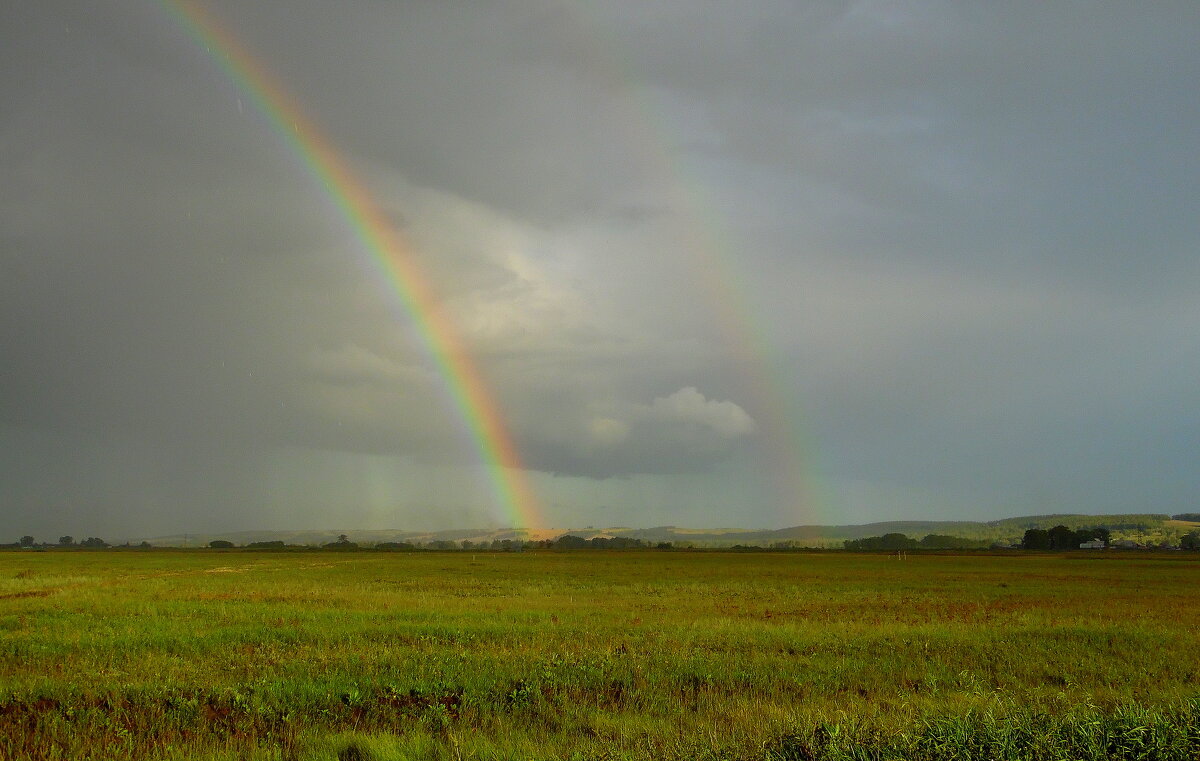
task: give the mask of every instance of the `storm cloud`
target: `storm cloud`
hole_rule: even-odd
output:
[[[752,3],[242,3],[202,2],[320,126],[403,237],[474,358],[556,526],[625,522],[752,526],[915,517],[974,519],[1067,510],[1176,512],[1195,507],[1200,426],[1200,260],[1198,256],[1200,12],[1193,3],[1156,4]],[[13,534],[125,535],[264,527],[448,527],[502,522],[462,411],[395,284],[260,105],[162,4],[100,1],[9,4],[0,15],[0,355],[0,529]],[[822,485],[802,499],[769,487],[783,469]]]

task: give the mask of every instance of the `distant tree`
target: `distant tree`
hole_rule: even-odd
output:
[[[111,546],[99,537],[89,537],[81,542],[81,546],[91,548],[105,548]]]
[[[880,538],[881,549],[888,550],[898,550],[911,549],[916,547],[918,543],[904,534],[896,532],[892,532],[884,535]]]
[[[920,542],[921,548],[928,549],[971,549],[982,548],[987,546],[986,542],[979,540],[968,539],[950,535],[946,535],[928,534]]]
[[[651,546],[646,541],[632,537],[614,537],[608,541],[611,547],[621,549],[641,549]]]
[[[1191,531],[1181,537],[1180,542],[1181,549],[1188,550],[1200,550],[1200,531]]]
[[[21,547],[32,547],[34,541],[33,537],[27,534],[21,538]]]
[[[137,545],[139,549],[152,549],[152,545],[148,541],[144,540],[138,545]]]
[[[1035,528],[1026,529],[1022,543],[1022,548],[1029,550],[1045,550],[1051,548],[1050,536],[1047,530]]]
[[[245,546],[249,549],[284,549],[286,545],[282,540],[273,540],[269,541],[264,541],[250,542]]]
[[[555,549],[580,549],[588,547],[588,540],[578,536],[570,534],[566,534],[557,538],[554,542]]]
[[[349,541],[348,535],[340,534],[336,542],[326,544],[322,546],[327,549],[344,550],[351,550],[358,549],[358,544]]]
[[[855,540],[846,540],[843,544],[848,551],[894,551],[919,548],[920,543],[904,534],[894,532],[879,536],[866,537]]]
[[[233,542],[226,540],[217,539],[209,542],[208,547],[216,549],[225,549],[232,548],[235,546]]]
[[[74,538],[69,535],[65,535],[60,537],[58,541],[59,545],[66,546],[72,546],[74,543]]]
[[[1190,522],[1200,522],[1200,513],[1182,513],[1171,516],[1174,520]]]
[[[1077,536],[1075,532],[1063,525],[1056,525],[1048,531],[1050,545],[1050,549],[1060,550],[1077,549],[1079,544]]]
[[[1070,545],[1071,548],[1077,548],[1080,544],[1097,540],[1103,541],[1107,544],[1111,543],[1111,533],[1109,529],[1104,527],[1088,527],[1086,528],[1081,528],[1075,531],[1073,540]]]
[[[470,540],[462,540],[460,545],[463,550],[469,550],[471,549],[476,545]]]
[[[385,550],[414,550],[415,548],[413,544],[406,542],[383,542],[375,545],[376,549]]]

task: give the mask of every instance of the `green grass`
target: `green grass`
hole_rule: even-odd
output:
[[[674,552],[380,553],[0,552],[0,758],[442,759],[661,758],[1191,758],[1199,756],[1200,612],[1195,584],[1200,567],[1191,556],[911,554],[906,562],[887,555]]]

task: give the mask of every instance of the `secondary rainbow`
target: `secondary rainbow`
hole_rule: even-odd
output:
[[[257,60],[225,26],[199,4],[185,0],[161,0],[164,7],[188,35],[218,64],[228,78],[243,92],[300,160],[349,224],[365,250],[370,255],[420,334],[464,421],[487,470],[499,504],[514,526],[533,528],[543,526],[540,508],[514,441],[497,404],[460,333],[438,299],[409,246],[387,218],[367,186],[351,170],[341,153],[262,63]]]
[[[561,0],[560,4],[573,18],[577,34],[572,47],[591,73],[598,76],[614,94],[609,104],[624,113],[619,121],[625,127],[630,146],[665,185],[665,201],[685,217],[677,229],[680,242],[694,263],[689,273],[714,311],[721,339],[744,372],[742,376],[757,412],[755,419],[767,448],[767,473],[774,482],[781,520],[812,520],[833,514],[834,495],[816,468],[816,446],[803,423],[796,385],[772,359],[777,355],[770,331],[758,317],[734,254],[734,246],[719,221],[716,205],[707,196],[704,183],[690,172],[662,112],[636,83],[639,79],[633,65],[636,57],[620,50],[621,43],[592,12],[585,0]]]

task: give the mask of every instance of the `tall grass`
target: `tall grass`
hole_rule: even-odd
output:
[[[1173,761],[1193,761],[1200,756],[1200,701],[1192,699],[1157,709],[1133,703],[1105,712],[1090,706],[1057,716],[1023,706],[1010,706],[1000,712],[986,711],[924,719],[906,730],[887,734],[853,721],[845,725],[826,722],[785,736],[767,748],[766,757],[775,761],[806,761],[817,759],[832,761],[903,759],[907,761],[947,761],[963,759],[1005,761],[1104,761],[1113,759]]]
[[[1195,562],[1131,556],[1112,562],[1082,562],[1062,557],[924,556],[901,562],[884,556],[621,552],[490,554],[197,553],[0,553],[0,758],[433,758],[1195,758],[1196,704],[1200,615],[1194,592]]]

